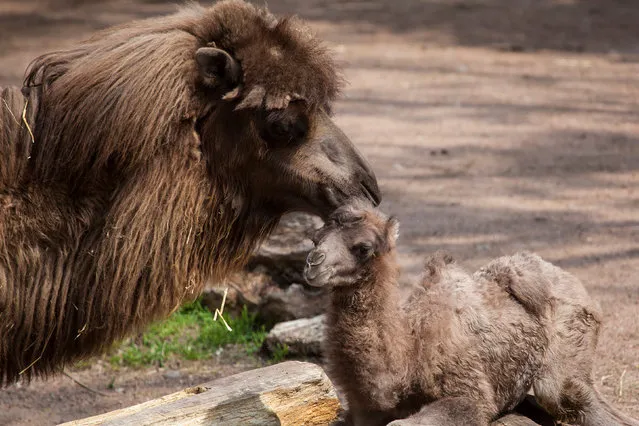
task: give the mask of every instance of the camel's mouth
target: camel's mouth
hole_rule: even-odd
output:
[[[381,202],[381,194],[376,184],[372,186],[362,182],[359,186],[359,192],[355,194],[348,194],[338,188],[329,186],[324,186],[320,189],[321,199],[319,203],[318,215],[326,222],[334,212],[339,208],[356,201],[361,203],[368,204],[372,207],[377,207]]]
[[[307,284],[313,287],[324,287],[328,282],[332,275],[332,269],[326,269],[316,273],[312,273],[308,274],[306,269],[304,275]]]
[[[326,258],[325,254],[316,250],[312,250],[308,255],[304,269],[304,277],[308,285],[315,287],[324,287],[333,275],[333,268],[324,266],[323,263]]]
[[[374,207],[378,207],[381,203],[382,199],[381,192],[379,189],[375,180],[370,182],[362,181],[360,184],[362,191],[365,196],[371,203]]]

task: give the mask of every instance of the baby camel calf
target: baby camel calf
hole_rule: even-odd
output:
[[[330,376],[345,393],[349,407],[347,422],[359,426],[414,424],[427,425],[485,425],[521,402],[532,386],[539,403],[557,419],[565,422],[593,426],[635,425],[639,424],[607,405],[593,387],[591,370],[600,322],[600,313],[577,278],[533,254],[523,253],[496,259],[470,277],[445,254],[437,254],[428,259],[422,287],[404,307],[400,308],[397,282],[399,274],[395,256],[395,245],[399,223],[375,210],[346,206],[336,211],[329,222],[314,235],[315,248],[308,256],[305,275],[309,285],[330,287],[331,302],[327,318],[326,350]]]

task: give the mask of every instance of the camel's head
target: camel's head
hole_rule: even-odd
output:
[[[227,184],[234,188],[241,187],[252,208],[276,215],[295,210],[319,214],[325,218],[347,200],[365,200],[376,207],[382,199],[374,173],[366,160],[330,117],[331,104],[337,94],[340,80],[331,57],[307,28],[294,19],[278,20],[266,12],[241,2],[223,2],[213,7],[218,22],[211,34],[201,37],[211,42],[197,50],[195,56],[199,76],[197,84],[207,103],[196,129],[200,135],[205,156],[209,160],[214,175],[231,176],[234,182]]]
[[[32,63],[25,80],[25,94],[41,94],[38,107],[47,113],[39,115],[34,129],[38,142],[32,148],[33,175],[45,181],[67,181],[71,187],[91,186],[93,182],[112,182],[141,174],[140,170],[156,170],[150,164],[170,158],[174,162],[165,173],[175,172],[184,164],[205,162],[211,180],[200,187],[209,190],[211,182],[215,190],[214,208],[271,224],[288,211],[306,211],[326,217],[341,204],[352,199],[366,200],[373,205],[379,204],[381,196],[373,170],[348,138],[330,118],[330,108],[339,91],[340,81],[333,59],[306,27],[295,19],[277,19],[263,9],[239,0],[223,0],[206,9],[193,3],[175,15],[136,22],[106,30],[71,50],[43,55]],[[200,200],[211,200],[206,192]]]
[[[332,288],[353,285],[370,275],[376,260],[394,250],[399,228],[399,223],[395,218],[386,216],[377,210],[356,203],[341,207],[332,214],[324,227],[317,231],[313,239],[315,247],[308,255],[304,272],[305,277],[308,284],[317,287],[328,286]]]

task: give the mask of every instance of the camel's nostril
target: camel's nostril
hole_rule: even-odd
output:
[[[307,263],[304,269],[304,276],[306,283],[314,287],[320,287],[326,284],[332,273],[332,270],[329,268],[325,268],[312,266]]]
[[[318,268],[314,268],[308,264],[307,264],[304,269],[304,276],[307,281],[311,281],[321,274],[321,272]]]
[[[315,266],[319,265],[324,261],[326,257],[324,253],[320,252],[316,252],[314,251],[310,253],[309,254],[307,258],[307,266]]]

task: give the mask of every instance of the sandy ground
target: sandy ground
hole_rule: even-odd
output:
[[[594,373],[599,389],[614,405],[639,418],[639,82],[639,4],[630,0],[420,0],[379,0],[357,1],[323,0],[269,0],[270,9],[280,13],[300,13],[325,38],[343,63],[349,84],[336,109],[337,121],[373,163],[385,197],[382,208],[402,220],[400,246],[405,283],[410,284],[419,272],[424,254],[445,247],[472,270],[493,257],[523,249],[533,250],[579,276],[603,308],[605,325],[601,336]],[[64,377],[0,391],[0,423],[44,425],[111,410],[254,366],[238,360],[216,360],[179,367],[179,373],[156,370],[115,372],[101,364],[72,374],[110,396],[101,396],[87,391]],[[19,84],[26,64],[38,54],[67,45],[95,30],[115,23],[174,10],[169,2],[107,0],[100,2],[54,0],[40,6],[33,0],[3,0],[0,4],[0,85]],[[115,376],[114,390],[106,389]]]

